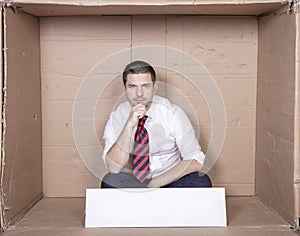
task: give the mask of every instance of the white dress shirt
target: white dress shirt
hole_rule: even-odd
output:
[[[149,136],[150,171],[150,177],[156,177],[170,169],[176,165],[182,160],[196,160],[203,166],[205,156],[202,151],[194,132],[194,130],[187,116],[183,110],[176,105],[170,103],[168,99],[154,95],[151,107],[146,114],[148,117],[145,124],[145,128],[147,129]],[[105,146],[102,157],[105,163],[106,154],[112,146],[117,140],[128,118],[131,108],[130,102],[124,102],[118,106],[118,108],[110,114],[110,117],[106,125],[103,138],[105,142]],[[132,144],[136,128],[132,131]]]

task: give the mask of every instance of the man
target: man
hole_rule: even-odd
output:
[[[104,134],[105,146],[103,154],[103,159],[108,169],[109,173],[104,176],[101,186],[103,188],[135,188],[184,187],[211,187],[211,182],[208,176],[199,172],[203,164],[205,157],[194,134],[194,130],[189,120],[184,112],[177,106],[171,103],[166,99],[155,95],[157,90],[156,75],[152,66],[145,62],[141,61],[134,61],[126,66],[123,72],[123,87],[127,97],[127,102],[120,104],[116,110],[112,112],[105,128]]]

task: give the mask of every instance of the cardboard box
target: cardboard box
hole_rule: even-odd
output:
[[[125,54],[122,62],[124,67],[129,61],[140,57],[133,49],[138,46],[153,45],[176,49],[196,59],[206,68],[223,98],[224,106],[217,104],[208,105],[207,100],[195,84],[203,78],[203,74],[195,74],[185,62],[184,56],[177,58],[184,66],[184,76],[167,69],[173,63],[167,52],[162,59],[167,67],[157,68],[161,85],[159,93],[185,108],[200,138],[200,143],[205,151],[209,150],[214,128],[226,129],[226,135],[219,158],[209,173],[215,186],[225,187],[228,196],[256,196],[286,219],[293,227],[298,228],[300,215],[299,126],[299,27],[298,6],[296,1],[266,0],[232,1],[128,1],[44,1],[18,0],[2,2],[2,74],[2,112],[1,225],[3,229],[17,220],[43,197],[84,197],[85,189],[98,187],[105,170],[98,151],[103,147],[102,132],[109,114],[122,96],[120,77],[111,77],[115,65],[107,65],[103,70],[95,72],[94,82],[105,90],[97,101],[92,95],[80,100],[76,96],[84,81],[97,64],[122,50],[131,49],[132,53]],[[86,143],[75,145],[74,128],[91,121],[74,119],[73,111],[76,101],[87,105],[96,103],[94,122],[99,143],[89,143],[90,135],[85,136]],[[209,112],[225,108],[227,119],[225,124],[215,124]],[[90,172],[88,160],[100,157],[97,166],[99,177]],[[151,59],[151,52],[143,57]],[[86,153],[87,159],[81,157],[82,152]]]

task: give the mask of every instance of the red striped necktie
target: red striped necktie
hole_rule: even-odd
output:
[[[140,181],[143,182],[146,178],[149,173],[149,138],[148,133],[144,126],[147,116],[145,116],[141,118],[140,117],[135,135],[133,154],[133,173],[136,178]]]

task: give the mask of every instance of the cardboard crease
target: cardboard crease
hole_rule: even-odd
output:
[[[1,204],[0,208],[1,212],[0,213],[0,222],[1,230],[3,231],[7,229],[7,224],[5,216],[5,212],[7,208],[5,204],[5,193],[3,187],[3,183],[5,163],[5,153],[4,149],[5,145],[5,139],[6,121],[5,110],[6,102],[6,98],[7,94],[6,93],[7,71],[7,65],[6,42],[6,21],[5,14],[6,10],[3,6],[3,4],[1,4],[1,63],[1,87],[4,89],[1,89],[1,144],[1,178],[0,182],[1,186],[0,192],[1,190],[0,197]]]

